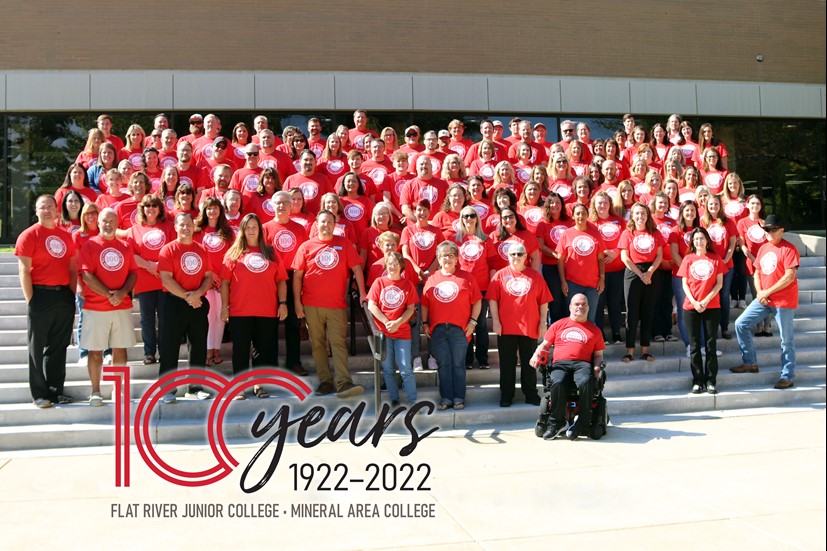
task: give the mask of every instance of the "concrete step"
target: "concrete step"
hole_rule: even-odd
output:
[[[825,256],[800,256],[800,267],[825,267]]]

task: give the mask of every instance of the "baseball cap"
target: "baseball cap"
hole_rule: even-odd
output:
[[[222,136],[219,136],[215,138],[213,145],[216,146],[223,143],[223,144],[227,145],[229,143],[227,139],[228,138],[226,138]]]
[[[195,113],[197,114],[192,114],[189,118],[189,123],[196,122],[203,122],[203,117],[201,114]]]
[[[438,132],[438,136],[439,138],[446,137],[451,137],[450,132],[447,132],[449,131],[443,129]]]
[[[493,126],[498,127],[496,126],[502,127],[503,125],[503,123],[499,120],[495,120],[493,121],[492,122]]]
[[[534,129],[536,129],[540,127],[546,128],[546,125],[540,121],[533,126]]]
[[[416,135],[420,135],[420,130],[417,125],[413,125],[406,128],[405,133],[406,137],[410,132],[414,131]]]

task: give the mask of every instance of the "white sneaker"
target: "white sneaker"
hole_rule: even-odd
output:
[[[103,365],[110,366],[112,365],[113,359],[111,354],[106,354],[103,359]]]
[[[691,346],[690,345],[686,345],[686,357],[689,358],[690,356],[690,350]]]
[[[99,407],[103,406],[103,399],[100,393],[93,393],[90,395],[89,402],[90,406],[95,407]]]
[[[743,309],[747,307],[746,301],[742,299],[738,301],[737,307]]]
[[[204,400],[209,399],[211,395],[207,392],[203,390],[199,390],[195,392],[186,392],[185,395],[186,398],[194,398],[198,400]]]
[[[737,308],[738,304],[738,301],[736,300],[730,300],[730,308]]]
[[[413,362],[413,370],[416,371],[422,371],[423,369],[422,361],[420,357],[416,357]]]
[[[167,393],[162,397],[162,402],[165,404],[173,404],[177,402],[176,393],[175,391],[171,391]]]
[[[720,350],[716,350],[716,355],[717,357],[721,357],[722,355],[722,351]]]
[[[434,357],[429,357],[427,362],[428,368],[429,370],[433,370],[434,371],[438,370],[438,366],[437,362]]]
[[[78,366],[87,366],[88,364],[88,356],[83,356],[85,357],[80,357],[77,362]]]

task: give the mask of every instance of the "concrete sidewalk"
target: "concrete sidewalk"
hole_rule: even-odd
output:
[[[131,488],[115,488],[113,449],[77,450],[2,454],[0,464],[0,549],[28,549],[44,544],[60,548],[187,549],[500,549],[587,548],[596,549],[825,549],[825,409],[817,408],[742,410],[691,415],[615,419],[603,441],[542,441],[526,428],[439,431],[421,442],[411,456],[399,457],[399,450],[411,440],[398,435],[385,435],[377,447],[355,447],[343,440],[307,449],[288,443],[273,478],[259,491],[248,495],[238,488],[244,468],[259,446],[231,447],[240,464],[226,479],[207,487],[187,488],[166,483],[150,471],[133,448]],[[370,464],[429,465],[428,491],[399,491],[408,469],[387,467],[385,481],[390,486],[395,472],[397,490],[365,490],[374,469]],[[294,491],[294,475],[302,464],[348,465],[347,491],[317,491],[325,467],[317,471],[307,492],[300,477]],[[205,469],[216,462],[206,447],[165,446],[159,454],[172,465],[184,469]],[[204,511],[222,514],[213,518],[183,518],[186,504],[210,505]],[[273,455],[271,445],[252,471],[258,481]],[[342,518],[320,518],[321,508],[313,504],[326,504],[325,513],[338,512]],[[335,486],[344,468],[332,472],[326,486]],[[420,467],[409,484],[420,484],[427,468]],[[348,518],[348,514],[377,512],[378,518]],[[306,510],[315,511],[316,519],[299,516]],[[164,511],[167,519],[149,516]]]

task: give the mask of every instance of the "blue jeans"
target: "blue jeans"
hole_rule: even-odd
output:
[[[438,325],[432,329],[431,338],[431,350],[437,361],[438,367],[438,377],[441,402],[447,404],[455,404],[464,403],[466,390],[466,379],[465,358],[468,340],[462,327],[450,324],[444,323]]]
[[[683,278],[675,277],[671,277],[671,283],[677,309],[677,323],[681,339],[684,343],[685,346],[690,344],[689,336],[684,319],[684,313],[683,306],[685,299],[685,294],[682,286]]]
[[[84,298],[76,294],[75,301],[77,308],[77,329],[76,331],[78,347],[79,357],[81,359],[88,356],[88,350],[80,347],[80,340],[82,328],[83,316],[83,306],[85,302]]]
[[[163,316],[159,316],[163,310],[165,299],[165,293],[161,290],[155,290],[141,293],[136,296],[139,298],[141,322],[141,333],[143,342],[144,356],[156,356],[156,351],[160,351],[159,335],[163,335]],[[157,331],[156,328],[156,318],[157,320]]]
[[[742,360],[745,365],[757,364],[752,333],[753,326],[770,315],[774,316],[780,333],[781,345],[781,361],[782,367],[780,379],[793,381],[795,374],[795,351],[793,323],[795,308],[777,308],[760,304],[758,300],[753,300],[738,318],[735,323],[735,329],[742,356]]]
[[[577,294],[584,294],[587,299],[589,307],[588,316],[588,320],[595,323],[598,308],[597,308],[599,296],[596,288],[587,287],[582,285],[567,281],[568,287],[568,295],[565,302],[567,306],[569,305],[573,296]]]
[[[412,367],[411,358],[411,341],[407,339],[386,338],[386,356],[382,363],[384,378],[389,395],[392,401],[399,401],[399,391],[395,375],[395,369],[398,368],[402,377],[402,381],[406,396],[409,404],[416,402],[416,382]]]
[[[616,336],[620,334],[621,320],[621,315],[624,303],[623,288],[623,270],[614,272],[606,272],[605,277],[605,288],[599,297],[597,309],[597,320],[595,323],[602,329],[604,325],[604,310],[608,309],[608,314],[612,335]]]
[[[722,288],[719,293],[721,305],[721,321],[720,325],[722,330],[727,330],[730,319],[730,290],[734,274],[734,269],[730,268],[727,273],[723,277],[723,283]]]

